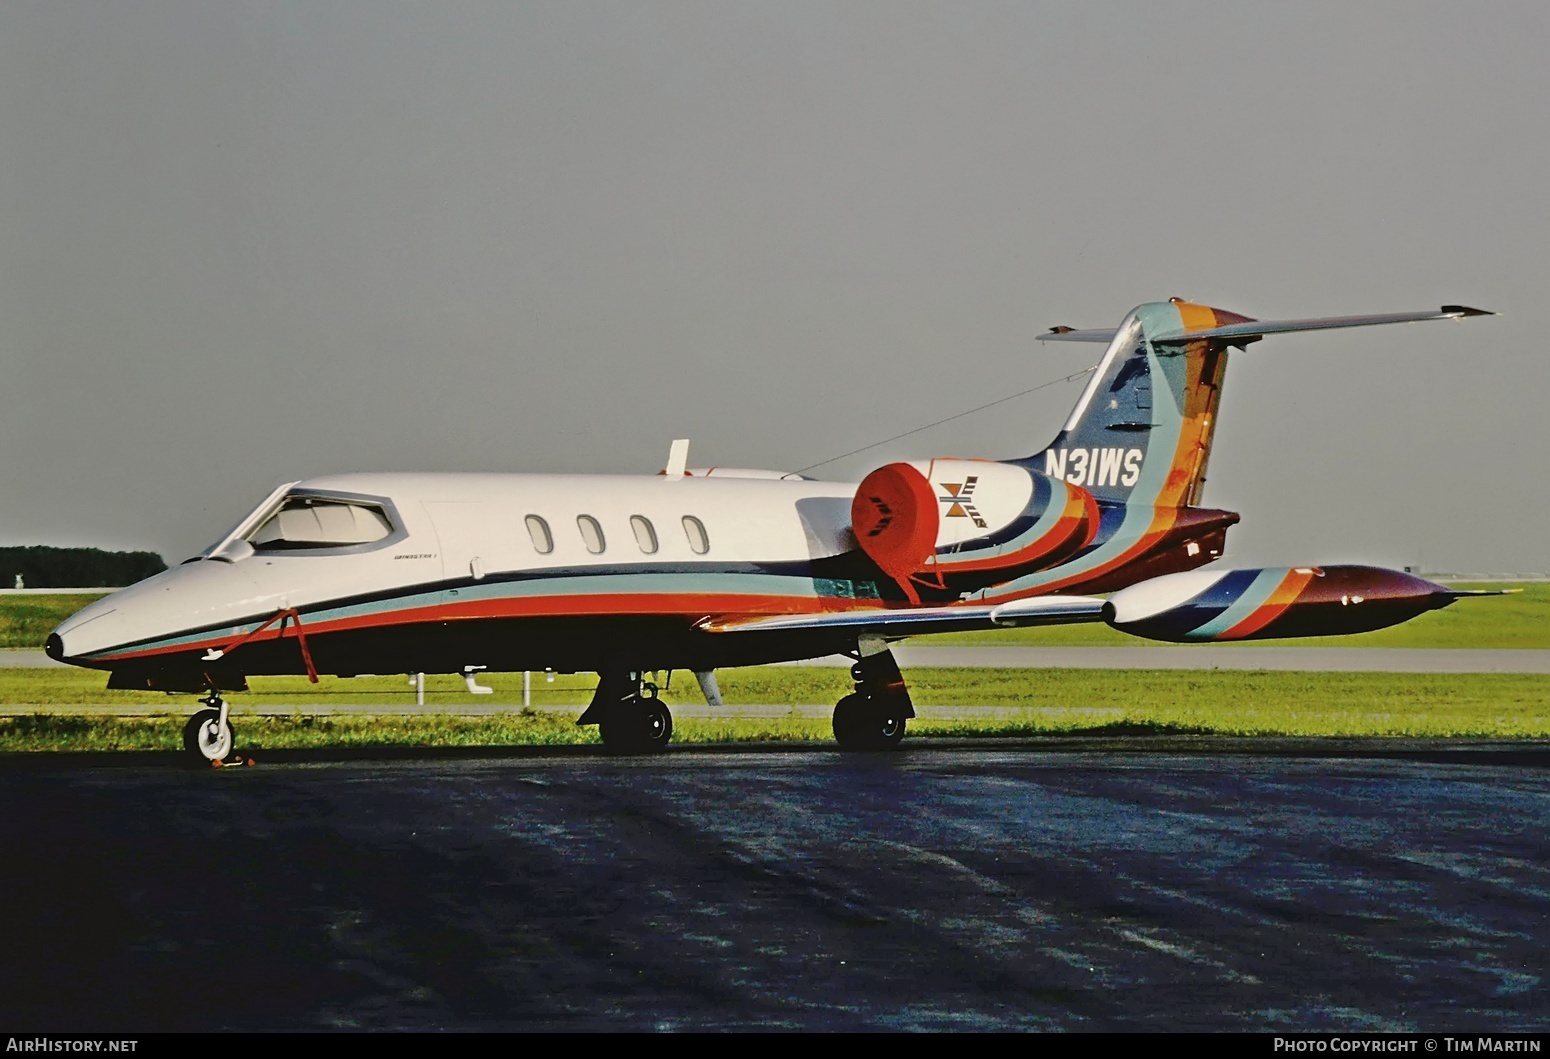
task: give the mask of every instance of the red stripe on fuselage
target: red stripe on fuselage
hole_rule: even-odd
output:
[[[727,621],[794,614],[900,609],[877,601],[848,599],[841,597],[803,597],[717,593],[603,593],[582,595],[504,597],[467,600],[329,620],[309,620],[303,615],[307,635],[312,638],[331,633],[413,624],[516,618],[650,616],[692,624],[708,616]],[[195,641],[103,656],[91,660],[98,663],[144,659],[220,648],[231,641],[230,630]],[[294,631],[265,630],[246,642],[251,643],[294,637]]]

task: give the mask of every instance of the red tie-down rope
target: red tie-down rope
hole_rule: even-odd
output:
[[[281,610],[254,629],[235,640],[220,650],[219,657],[224,657],[256,636],[275,622],[281,622],[277,637],[283,639],[287,620],[293,623],[309,680],[313,683],[318,683],[319,679],[313,661],[299,614],[295,608],[287,608]]]

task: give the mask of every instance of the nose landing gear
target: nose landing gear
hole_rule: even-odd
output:
[[[213,690],[207,698],[198,701],[207,708],[194,713],[183,729],[183,743],[185,751],[192,759],[202,764],[222,763],[233,756],[235,741],[234,730],[230,722],[228,704]]]

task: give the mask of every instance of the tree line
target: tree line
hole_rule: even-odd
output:
[[[0,547],[0,588],[16,588],[18,575],[24,588],[73,588],[126,586],[167,569],[166,563],[159,554],[147,551],[112,552],[91,548],[61,548],[45,546]]]

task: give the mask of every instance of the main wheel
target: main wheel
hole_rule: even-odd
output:
[[[599,728],[603,744],[616,752],[633,754],[658,752],[665,749],[671,739],[673,725],[670,710],[656,697],[633,696],[614,705],[600,723]]]
[[[902,713],[892,709],[886,699],[879,700],[862,693],[854,693],[843,698],[837,703],[833,716],[833,729],[836,740],[842,751],[878,751],[896,748],[903,740],[906,730],[906,719]]]
[[[643,748],[649,752],[659,752],[665,749],[671,741],[673,726],[670,710],[657,697],[641,700],[641,713],[640,722],[642,726]]]
[[[205,709],[194,714],[183,729],[183,743],[186,751],[203,763],[223,761],[231,754],[234,746],[234,731],[229,720],[223,725],[220,719],[220,711],[216,709]]]

